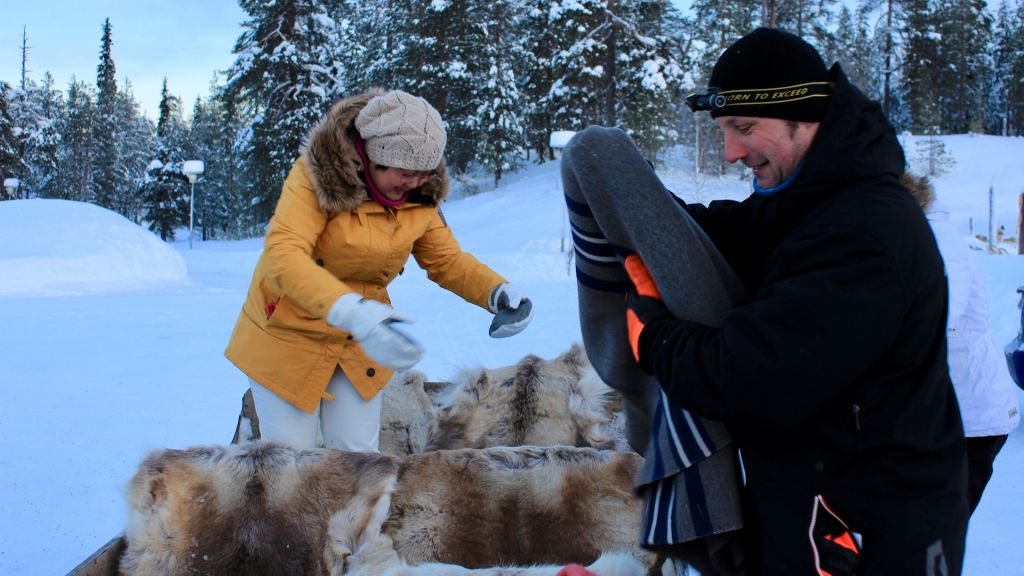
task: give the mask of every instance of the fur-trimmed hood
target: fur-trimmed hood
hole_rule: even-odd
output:
[[[373,97],[385,94],[382,89],[372,89],[364,93],[352,96],[337,102],[308,134],[302,149],[301,156],[321,208],[329,214],[352,210],[370,199],[369,191],[361,176],[363,169],[362,162],[355,149],[355,139],[358,135],[354,122],[357,115]],[[438,168],[438,177],[424,184],[410,194],[409,202],[438,204],[448,195],[450,184],[443,158]]]
[[[908,190],[921,207],[923,211],[927,212],[931,206],[935,199],[935,193],[928,176],[919,176],[908,172],[904,172],[900,179],[901,184]]]

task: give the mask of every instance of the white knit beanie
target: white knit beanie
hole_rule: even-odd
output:
[[[395,90],[371,99],[355,118],[355,125],[364,141],[368,158],[377,165],[417,171],[434,171],[440,164],[446,143],[446,135],[440,114],[424,99],[399,90]]]

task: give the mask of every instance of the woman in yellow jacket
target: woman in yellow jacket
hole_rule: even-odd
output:
[[[408,319],[392,308],[386,287],[402,270],[410,253],[433,281],[468,301],[496,313],[490,334],[498,338],[520,332],[532,318],[532,305],[514,286],[460,247],[438,208],[450,188],[443,157],[446,135],[439,113],[423,99],[403,92],[376,90],[337,102],[308,136],[304,149],[285,182],[250,287],[225,355],[249,377],[263,438],[302,447],[324,446],[353,451],[377,451],[380,420],[380,392],[396,369],[409,368],[422,357],[422,348],[395,325]]]

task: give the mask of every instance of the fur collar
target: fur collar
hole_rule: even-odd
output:
[[[321,209],[331,214],[352,210],[367,201],[372,201],[366,186],[361,177],[362,163],[354,147],[354,138],[358,135],[354,123],[356,117],[371,98],[386,93],[380,89],[373,90],[338,101],[308,134],[302,148],[301,157],[306,168]],[[425,184],[410,194],[409,202],[438,204],[448,195],[450,184],[443,158],[438,169],[439,177]]]
[[[927,212],[935,198],[934,190],[929,179],[925,176],[919,176],[905,171],[900,180],[902,184],[912,195],[921,207],[923,211]]]

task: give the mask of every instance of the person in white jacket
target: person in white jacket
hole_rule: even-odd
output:
[[[967,497],[970,514],[974,511],[992,474],[994,459],[1005,443],[1010,432],[1018,426],[1020,418],[1016,392],[1000,348],[996,343],[990,325],[985,286],[977,263],[968,245],[950,222],[948,210],[934,199],[934,191],[926,179],[912,183],[912,190],[924,209],[944,261],[949,289],[949,306],[947,332],[949,369],[963,420],[968,460],[968,478]]]

